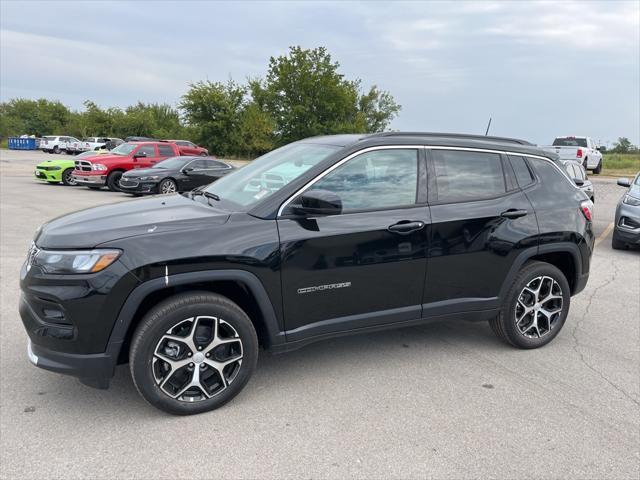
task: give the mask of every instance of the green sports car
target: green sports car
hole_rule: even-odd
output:
[[[74,186],[76,183],[72,176],[72,173],[75,167],[75,160],[61,159],[54,160],[48,160],[41,163],[36,166],[35,175],[36,179],[47,182],[52,184],[56,184],[61,182],[65,185]],[[97,151],[85,152],[85,154],[78,155],[76,159],[85,156],[94,156],[108,153],[107,149],[103,151]]]

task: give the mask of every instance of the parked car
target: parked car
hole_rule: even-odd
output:
[[[124,139],[125,144],[126,143],[131,142],[138,142],[155,141],[159,141],[158,139],[147,137],[133,136],[129,136]]]
[[[595,200],[594,188],[592,182],[588,179],[586,171],[582,165],[582,164],[572,160],[568,161],[561,161],[565,169],[570,178],[588,197],[593,203]]]
[[[75,165],[74,160],[68,159],[57,159],[55,160],[47,160],[36,165],[35,174],[36,179],[53,184],[57,184],[61,182],[69,186],[74,186],[76,183],[72,176]]]
[[[181,155],[198,156],[208,156],[209,154],[208,150],[193,143],[189,141],[183,140],[167,140],[168,142],[175,143],[178,147],[180,151]]]
[[[286,145],[200,190],[102,206],[62,216],[43,225],[37,232],[21,272],[20,314],[29,336],[28,356],[38,367],[79,377],[86,384],[106,388],[118,362],[128,362],[136,388],[150,404],[173,414],[193,414],[217,408],[239,394],[255,370],[259,347],[279,353],[334,336],[457,318],[489,322],[498,337],[517,348],[528,349],[544,346],[557,336],[566,321],[571,297],[585,289],[593,247],[592,202],[564,173],[556,155],[509,139],[388,132],[383,134],[316,137]],[[271,171],[297,168],[298,176],[271,183]]]
[[[602,167],[602,155],[599,148],[591,137],[581,136],[568,136],[564,137],[557,137],[551,146],[544,146],[543,149],[557,154],[561,160],[572,160],[581,163],[585,169],[590,170],[595,174],[600,174]]]
[[[42,138],[40,144],[40,149],[48,153],[56,153],[54,154],[65,153],[67,150],[67,146],[71,143],[80,141],[74,137],[64,136],[46,136]]]
[[[612,238],[612,248],[617,249],[624,249],[628,246],[640,246],[640,171],[633,180],[626,178],[622,178],[618,179],[617,184],[628,189],[619,201],[617,205],[615,216],[615,225]]]
[[[88,137],[79,142],[73,145],[73,150],[79,153],[81,152],[92,151],[103,149],[111,150],[123,142],[122,140],[117,138],[103,137]]]
[[[86,186],[92,189],[99,189],[106,185],[112,191],[118,191],[120,179],[123,173],[129,170],[140,168],[147,168],[167,158],[180,155],[175,144],[161,142],[133,142],[122,144],[106,154],[99,157],[92,157],[76,161],[73,177],[77,184]]]
[[[200,156],[180,156],[169,158],[158,163],[149,168],[134,169],[124,173],[121,178],[119,183],[121,191],[138,195],[142,194],[157,193],[163,194],[188,191],[206,185],[235,170],[233,166],[222,161]]]

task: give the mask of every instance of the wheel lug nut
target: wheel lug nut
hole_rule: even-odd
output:
[[[193,367],[195,365],[193,363],[189,363],[189,367]]]
[[[202,350],[202,346],[198,346],[198,350]]]
[[[203,369],[207,366],[205,364],[201,364],[200,367],[200,369]]]
[[[188,356],[191,357],[192,355],[191,351],[190,353],[189,351]]]
[[[210,353],[206,353],[205,355],[208,359],[210,357]]]

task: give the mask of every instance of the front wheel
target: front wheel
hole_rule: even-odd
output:
[[[76,181],[73,177],[72,175],[74,168],[69,168],[65,170],[64,170],[62,174],[62,181],[64,185],[71,186],[75,186],[77,185]]]
[[[58,146],[54,146],[53,151],[52,153],[59,154],[60,152],[60,150]]]
[[[255,369],[258,355],[258,340],[252,322],[239,306],[224,296],[208,292],[189,292],[168,298],[151,309],[141,321],[133,337],[130,352],[130,368],[134,383],[140,394],[152,405],[169,413],[183,415],[200,413],[216,409],[232,399],[243,389]]]
[[[491,328],[502,340],[516,347],[524,349],[531,349],[540,347],[548,343],[557,335],[564,325],[570,307],[570,289],[567,279],[559,269],[548,263],[534,261],[526,264],[517,276],[506,296],[498,316],[490,321]]]
[[[159,193],[164,194],[168,194],[175,193],[177,190],[177,186],[175,181],[171,179],[166,179],[162,180],[158,187],[158,189]]]
[[[120,191],[119,183],[122,176],[123,172],[119,171],[115,171],[111,173],[110,173],[107,178],[107,186],[110,191],[115,192]]]

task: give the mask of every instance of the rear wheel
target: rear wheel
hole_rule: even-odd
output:
[[[69,168],[65,170],[64,170],[62,174],[62,181],[65,185],[70,186],[74,186],[78,184],[76,182],[72,175],[74,169],[73,168]]]
[[[255,369],[258,353],[258,342],[256,333],[250,319],[238,305],[223,296],[207,292],[194,292],[176,295],[153,307],[142,320],[133,337],[130,352],[130,368],[134,383],[140,394],[152,405],[169,413],[183,415],[201,413],[218,408],[236,396],[247,383]]]
[[[107,178],[107,186],[109,190],[115,192],[120,191],[119,182],[122,176],[123,172],[121,171],[114,171],[109,174]]]
[[[58,146],[56,146],[58,145],[54,146],[52,153],[59,154],[60,152],[60,150]]]
[[[201,155],[199,156],[205,157],[208,155],[204,152],[203,152],[199,154]]]
[[[517,276],[506,296],[498,316],[490,321],[491,327],[498,337],[516,347],[524,349],[538,348],[548,343],[557,335],[564,325],[568,313],[570,302],[570,290],[568,282],[563,273],[556,267],[547,263],[534,261],[526,264]]]

